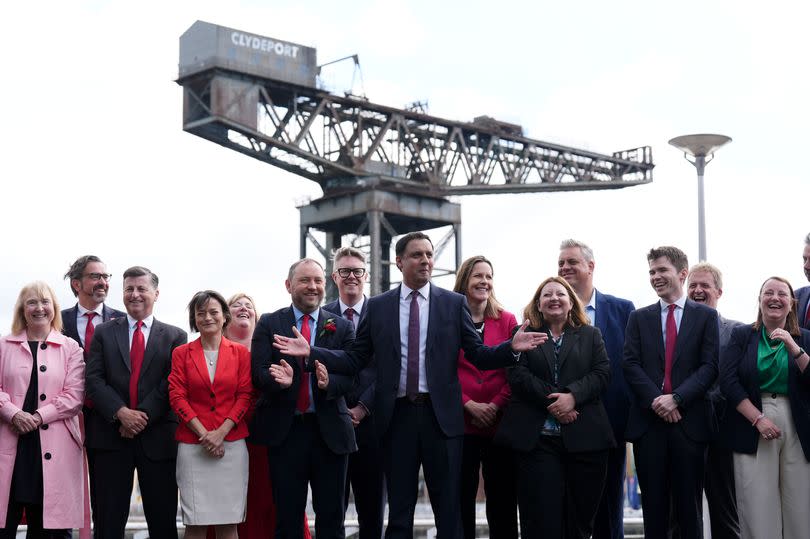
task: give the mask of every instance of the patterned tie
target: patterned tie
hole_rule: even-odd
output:
[[[138,382],[144,357],[145,347],[145,339],[142,331],[143,321],[139,320],[136,324],[136,328],[133,333],[130,353],[131,373],[129,385],[130,408],[136,409],[138,402]]]
[[[666,322],[665,355],[665,369],[663,387],[663,394],[670,394],[672,391],[672,387],[671,374],[673,363],[675,347],[677,336],[677,327],[674,315],[676,305],[672,304],[668,306],[668,312]]]
[[[94,326],[93,319],[97,314],[96,312],[88,311],[83,315],[88,318],[85,331],[84,340],[84,353],[85,361],[89,356],[90,348],[94,334]]]
[[[309,386],[310,388],[310,373],[305,371],[304,368],[303,360],[299,360],[299,365],[301,372],[301,384],[300,382],[296,408],[301,413],[306,413],[310,406]],[[301,334],[308,343],[311,343],[311,332],[309,323],[310,317],[307,313],[302,316]]]
[[[354,316],[355,312],[353,308],[349,307],[344,311],[344,315],[346,319],[350,321],[353,325],[355,330],[357,329],[357,323],[355,320]]]
[[[411,292],[411,300],[409,317],[408,334],[407,368],[406,389],[407,396],[412,398],[416,396],[419,391],[419,352],[420,344],[419,340],[420,328],[420,323],[418,299],[419,293],[415,290]]]

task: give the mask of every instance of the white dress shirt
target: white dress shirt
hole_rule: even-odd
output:
[[[77,303],[78,310],[76,322],[77,332],[80,338],[80,343],[84,349],[85,346],[84,340],[87,328],[88,318],[85,314],[91,311],[85,308]],[[103,322],[103,303],[97,306],[92,312],[95,312],[97,316],[93,317],[93,327]]]
[[[143,325],[141,329],[144,339],[144,351],[148,343],[149,336],[154,322],[154,315],[150,315],[143,320]],[[137,321],[128,314],[127,317],[129,328],[129,347],[131,350],[133,334],[136,328]]]
[[[677,329],[679,332],[686,299],[688,298],[684,295],[674,302],[676,306],[674,312],[674,316]],[[670,304],[662,300],[658,300],[661,308],[661,314],[662,334],[664,337],[664,345],[666,349],[666,341],[667,337],[666,332],[666,322],[668,314],[668,307]]]

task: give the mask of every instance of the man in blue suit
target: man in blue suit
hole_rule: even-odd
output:
[[[678,248],[666,246],[652,249],[648,254],[650,284],[659,296],[659,301],[631,313],[626,330],[623,367],[626,381],[634,397],[629,410],[626,438],[634,443],[634,455],[642,497],[645,537],[667,538],[672,511],[683,539],[699,539],[703,537],[702,522],[702,492],[704,477],[706,446],[710,437],[708,393],[718,374],[718,315],[716,310],[686,298],[684,291],[688,262],[686,255]]]
[[[374,404],[374,385],[376,370],[373,362],[354,376],[352,388],[345,396],[351,419],[355,429],[358,450],[349,455],[346,488],[346,505],[349,498],[349,488],[354,491],[354,503],[358,518],[360,539],[381,539],[383,531],[383,518],[386,499],[382,457],[379,441],[374,431],[372,412]],[[368,310],[368,301],[364,294],[364,284],[367,280],[366,259],[361,250],[348,246],[336,250],[333,256],[333,268],[332,278],[338,289],[339,297],[336,301],[326,304],[323,309],[343,317],[351,322],[356,330]]]
[[[629,407],[629,391],[624,380],[622,365],[625,330],[630,313],[635,309],[632,302],[603,293],[595,289],[593,284],[594,258],[592,249],[582,242],[568,238],[561,243],[558,261],[558,275],[563,278],[572,286],[583,305],[590,320],[601,332],[611,366],[610,383],[602,397],[617,443],[616,448],[609,450],[606,482],[601,501],[594,522],[593,539],[623,539],[624,488],[626,453],[624,439]]]
[[[795,291],[798,304],[797,312],[799,323],[804,329],[810,329],[810,308],[810,286],[799,288]],[[810,281],[810,232],[805,238],[805,243],[802,257],[803,259],[803,267],[806,278]]]
[[[292,338],[277,334],[275,345],[285,354],[318,360],[331,371],[343,374],[355,374],[374,359],[377,367],[374,413],[376,431],[381,440],[388,492],[389,518],[385,536],[389,539],[412,539],[414,510],[418,492],[419,468],[423,468],[439,538],[458,539],[462,533],[459,496],[461,459],[464,425],[461,392],[457,372],[458,351],[462,348],[471,362],[481,369],[498,368],[515,364],[520,353],[534,348],[547,340],[546,333],[524,332],[525,322],[512,339],[495,348],[485,347],[475,328],[465,297],[433,285],[430,281],[433,265],[433,246],[428,236],[420,232],[412,232],[400,238],[395,247],[397,267],[402,271],[403,281],[399,287],[369,299],[367,313],[359,325],[357,338],[349,353],[312,347],[298,335]]]

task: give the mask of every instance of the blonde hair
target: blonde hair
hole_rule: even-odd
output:
[[[466,259],[458,270],[454,287],[454,291],[466,296],[470,278],[475,265],[480,262],[486,263],[492,271],[494,279],[494,270],[490,261],[485,257],[481,255],[479,255]],[[490,287],[490,293],[484,313],[485,318],[499,320],[504,308],[494,295],[494,282]]]
[[[589,325],[589,320],[586,315],[582,303],[568,282],[560,276],[552,276],[541,282],[529,304],[525,307],[523,315],[524,319],[530,321],[531,327],[537,329],[543,327],[545,323],[543,316],[538,307],[538,300],[544,287],[552,282],[559,284],[564,287],[569,297],[571,304],[571,309],[568,314],[567,325],[574,327]]]
[[[14,307],[11,329],[11,334],[18,334],[27,329],[27,325],[24,314],[24,305],[25,299],[28,295],[33,294],[39,299],[50,298],[55,316],[51,322],[51,326],[54,331],[62,332],[63,324],[59,304],[52,288],[46,283],[42,281],[34,281],[24,286],[20,291]]]

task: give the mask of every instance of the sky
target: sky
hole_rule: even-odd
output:
[[[462,256],[485,254],[494,264],[496,294],[507,309],[519,314],[542,279],[555,273],[559,242],[569,236],[587,242],[596,253],[595,286],[644,306],[656,300],[647,278],[646,252],[656,245],[677,245],[697,262],[697,192],[695,170],[667,141],[678,135],[709,132],[734,138],[706,168],[707,258],[724,272],[724,292],[719,309],[725,316],[749,322],[755,318],[758,287],[769,275],[783,275],[797,287],[806,285],[801,259],[804,237],[810,230],[805,208],[810,189],[803,165],[809,116],[810,75],[806,69],[810,40],[796,2],[637,2],[633,1],[519,2],[350,1],[339,4],[323,1],[5,2],[0,8],[4,29],[0,36],[4,57],[0,174],[3,285],[0,289],[0,334],[8,333],[15,299],[23,284],[40,278],[53,286],[64,308],[75,301],[63,276],[73,259],[90,252],[104,259],[113,275],[108,303],[121,309],[122,271],[135,264],[149,266],[161,279],[156,318],[186,328],[186,304],[196,290],[211,288],[227,295],[244,290],[255,297],[259,311],[268,312],[290,304],[284,283],[288,266],[298,258],[298,202],[321,196],[319,185],[182,131],[182,88],[176,84],[179,36],[198,19],[317,48],[319,63],[358,53],[365,93],[372,102],[396,107],[427,100],[430,115],[465,121],[482,114],[521,125],[528,137],[608,154],[630,148],[651,145],[656,166],[652,184],[610,191],[484,195],[453,198],[462,205]],[[453,265],[451,245],[436,266]],[[436,282],[451,288],[450,277]]]

